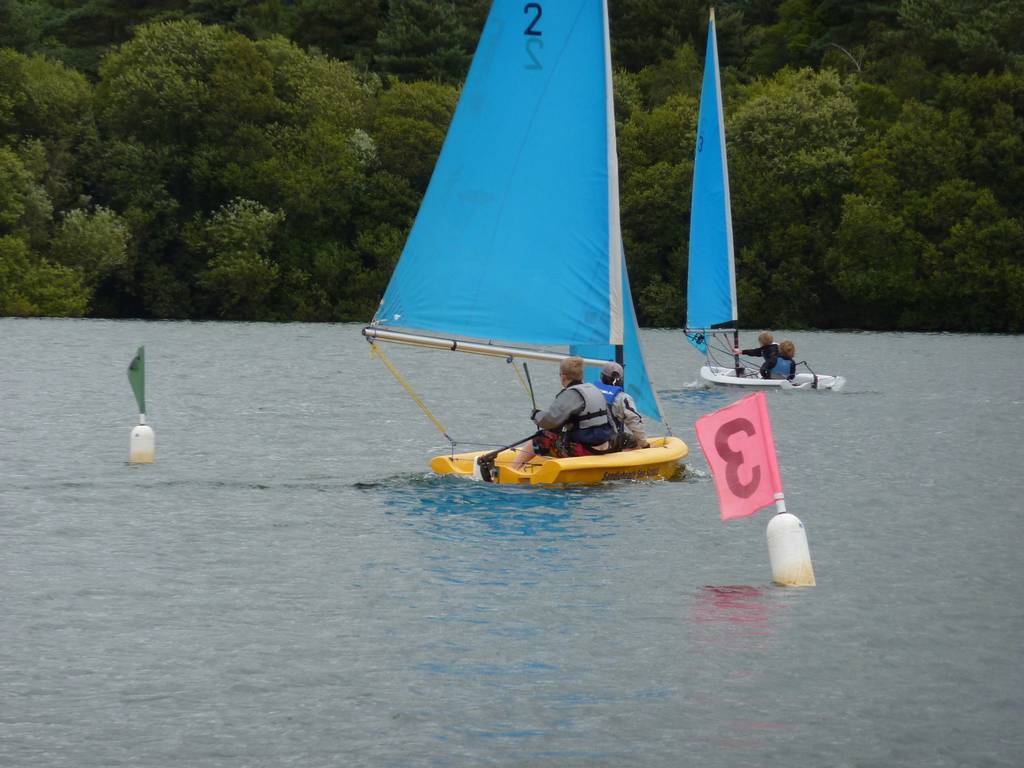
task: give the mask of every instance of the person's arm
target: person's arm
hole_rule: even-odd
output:
[[[763,353],[766,347],[761,347],[753,349],[747,349],[741,350],[741,354],[749,356],[754,356],[759,357],[763,356]]]
[[[639,448],[648,447],[649,444],[647,439],[646,432],[642,424],[642,418],[636,409],[635,404],[630,396],[623,392],[620,397],[615,399],[617,403],[621,398],[623,414],[622,420],[627,429],[633,434],[637,441]]]
[[[547,410],[540,411],[534,415],[534,422],[542,429],[558,429],[583,408],[584,402],[582,395],[574,390],[566,389],[559,393]]]

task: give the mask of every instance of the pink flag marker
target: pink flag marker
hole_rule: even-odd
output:
[[[722,520],[749,516],[763,508],[777,504],[779,511],[785,511],[781,480],[764,392],[759,392],[735,403],[698,419],[696,423],[697,436],[711,469],[718,494]]]

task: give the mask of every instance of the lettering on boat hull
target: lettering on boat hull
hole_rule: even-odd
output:
[[[602,478],[603,481],[628,480],[648,479],[653,477],[657,477],[660,473],[660,467],[655,466],[653,467],[647,467],[634,470],[610,472],[605,472]]]

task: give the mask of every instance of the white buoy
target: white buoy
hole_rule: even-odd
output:
[[[778,512],[769,522],[767,528],[767,538],[773,581],[783,586],[812,586],[816,584],[804,526],[796,516],[786,512],[782,493],[775,494]]]
[[[141,423],[133,428],[130,438],[130,449],[129,462],[133,464],[146,464],[155,462],[155,434],[151,427],[145,424],[145,416],[141,413],[140,418]]]

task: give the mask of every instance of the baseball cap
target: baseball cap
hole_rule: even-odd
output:
[[[622,366],[615,362],[609,362],[604,365],[601,371],[602,376],[612,377],[617,376],[621,378],[623,375],[623,370]]]

